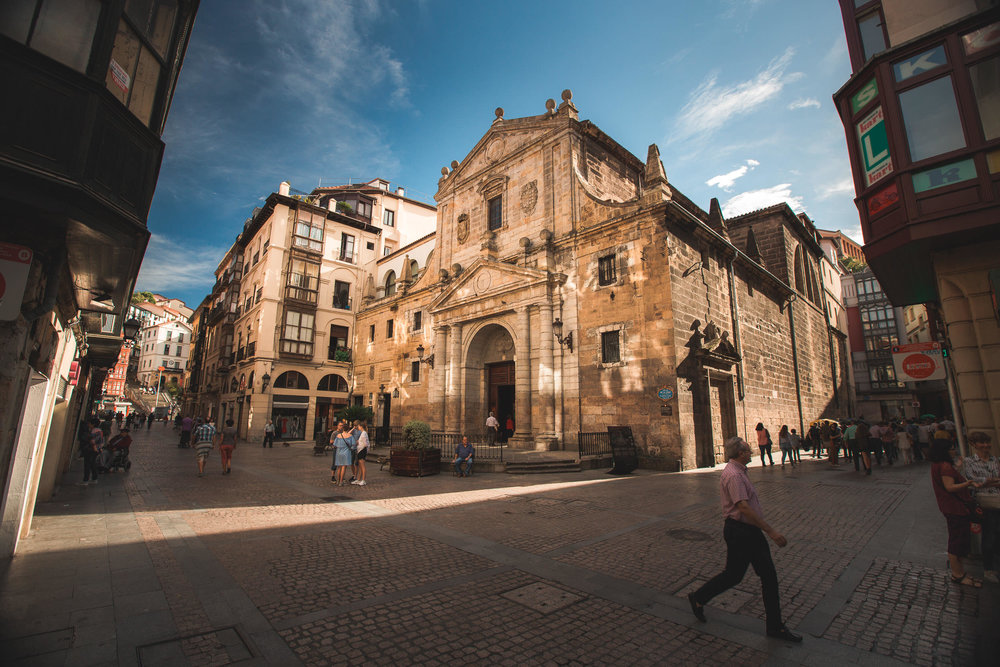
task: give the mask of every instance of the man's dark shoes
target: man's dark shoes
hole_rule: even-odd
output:
[[[802,643],[803,637],[792,632],[785,626],[782,626],[781,628],[775,631],[768,631],[766,636],[777,639],[797,643]]]
[[[693,613],[697,619],[701,622],[707,622],[704,612],[704,605],[699,604],[695,601],[693,592],[687,596]]]

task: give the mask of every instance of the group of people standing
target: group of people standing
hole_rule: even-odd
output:
[[[863,419],[845,421],[843,430],[838,422],[831,420],[819,420],[811,425],[804,437],[786,425],[781,426],[778,437],[782,466],[789,461],[793,466],[801,461],[802,449],[816,459],[826,458],[832,467],[840,466],[840,455],[853,462],[856,471],[871,475],[873,460],[880,468],[884,463],[891,465],[897,462],[907,465],[925,458],[930,447],[937,440],[955,441],[954,423],[948,420],[937,421],[927,418],[919,422],[914,419],[869,423]],[[755,430],[762,465],[774,465],[772,450],[774,442],[770,433],[763,423],[758,423]]]
[[[331,482],[339,486],[343,486],[347,468],[351,468],[351,475],[348,483],[361,486],[367,485],[366,476],[366,460],[370,443],[365,422],[358,420],[351,425],[345,420],[341,420],[331,435],[329,441],[330,445],[334,450],[334,454],[331,469]]]

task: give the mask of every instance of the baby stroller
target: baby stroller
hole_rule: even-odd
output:
[[[112,438],[106,446],[101,458],[102,465],[98,466],[101,472],[122,471],[126,471],[130,469],[131,465],[129,458],[129,453],[132,442],[127,429],[123,429],[122,433]]]
[[[107,469],[109,472],[114,471],[127,471],[130,469],[132,464],[129,458],[129,447],[112,450],[112,458]]]
[[[323,455],[328,451],[330,440],[330,431],[320,430],[316,434],[314,444],[314,448],[313,452],[315,456]]]

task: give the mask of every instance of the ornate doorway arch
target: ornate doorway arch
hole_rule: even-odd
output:
[[[463,412],[464,432],[477,442],[484,441],[485,422],[490,410],[494,411],[503,428],[507,416],[517,417],[514,413],[515,393],[514,389],[517,370],[515,364],[515,342],[509,330],[501,324],[489,323],[476,331],[467,349],[463,366],[465,371]]]

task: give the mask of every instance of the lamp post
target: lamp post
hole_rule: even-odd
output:
[[[573,351],[573,332],[571,331],[567,333],[565,337],[562,336],[563,324],[560,318],[556,318],[553,322],[552,326],[554,335],[560,345],[567,347],[571,354]]]
[[[156,399],[154,407],[154,416],[157,410],[161,391],[160,384],[162,378],[163,366],[158,366],[158,377],[156,387]]]

